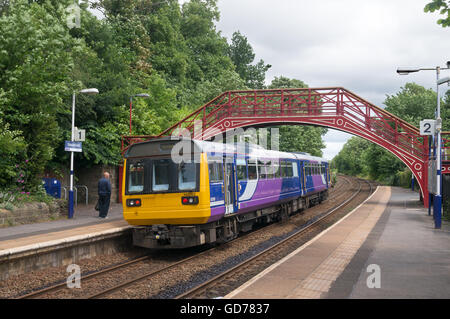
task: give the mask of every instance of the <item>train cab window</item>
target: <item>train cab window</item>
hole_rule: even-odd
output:
[[[196,188],[196,173],[197,167],[196,163],[182,163],[179,165],[178,174],[178,186],[179,190],[192,190]]]
[[[144,189],[144,163],[143,161],[139,161],[134,163],[130,163],[128,169],[128,193],[132,194],[133,193],[142,193]]]
[[[258,161],[258,169],[259,179],[266,179],[267,177],[267,171],[266,173],[267,168],[266,164],[263,161],[259,160]]]
[[[247,180],[247,168],[246,164],[245,159],[237,159],[236,162],[237,180]]]
[[[257,173],[257,167],[256,160],[254,159],[249,159],[248,162],[248,179],[251,180],[255,180],[258,178]]]
[[[165,191],[169,190],[169,168],[170,162],[169,164],[170,159],[165,159],[161,160],[157,160],[153,161],[153,172],[152,176],[153,176],[152,190],[155,191]]]

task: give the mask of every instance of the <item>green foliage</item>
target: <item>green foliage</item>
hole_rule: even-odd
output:
[[[135,93],[148,93],[150,98],[133,98],[132,135],[158,134],[197,108],[225,91],[264,87],[266,72],[270,66],[261,61],[254,63],[255,54],[246,37],[238,32],[234,34],[230,45],[215,26],[220,16],[216,0],[189,0],[181,6],[177,0],[102,0],[81,4],[81,26],[69,28],[67,7],[74,4],[74,0],[0,0],[0,184],[20,195],[35,196],[40,193],[40,176],[45,168],[56,172],[67,169],[70,153],[64,151],[64,141],[71,138],[72,95],[75,91],[75,126],[86,131],[86,140],[83,144],[83,153],[75,153],[75,170],[97,164],[118,164],[121,159],[121,136],[129,134],[129,100]],[[298,126],[281,126],[281,148],[287,150],[306,151],[315,155],[321,155],[323,129]],[[304,83],[298,80],[281,77],[273,80],[272,87],[305,87]],[[77,92],[85,88],[97,88],[101,94],[90,97]],[[88,4],[104,13],[105,19],[99,20],[87,10]]]
[[[435,118],[435,113],[437,97],[436,93],[431,89],[427,89],[415,83],[406,83],[405,87],[401,87],[401,91],[395,95],[389,96],[389,94],[384,102],[386,106],[385,110],[400,117],[414,126],[418,127],[420,121],[426,118]]]
[[[437,23],[441,25],[442,27],[446,27],[450,26],[450,1],[446,0],[434,0],[430,2],[424,7],[424,12],[432,12],[439,11],[440,14],[446,16],[442,19],[438,19]]]
[[[249,88],[258,89],[264,88],[265,73],[272,65],[266,65],[262,59],[255,65],[250,65],[254,61],[255,55],[251,46],[248,42],[247,38],[238,31],[232,35],[232,42],[229,48],[229,55],[235,66],[237,72],[246,83]]]
[[[0,185],[12,185],[16,176],[15,166],[19,163],[24,156],[24,151],[26,144],[20,131],[11,131],[9,123],[4,123],[3,118],[2,120],[3,115],[1,110],[2,106],[0,101]],[[0,100],[1,102],[1,95]]]
[[[9,124],[11,131],[20,132],[27,145],[22,144],[26,158],[31,160],[29,171],[30,178],[28,186],[33,187],[39,183],[37,176],[52,158],[61,132],[57,122],[58,113],[63,113],[66,106],[63,102],[64,98],[70,94],[72,84],[70,80],[70,74],[73,68],[73,61],[69,52],[76,47],[77,41],[70,36],[67,28],[54,16],[49,13],[52,9],[48,3],[40,5],[34,3],[30,5],[24,0],[17,0],[10,6],[8,14],[0,17],[0,83],[0,87],[4,88],[2,111],[5,122]],[[61,16],[65,15],[61,8],[54,11]]]
[[[338,172],[343,174],[357,176],[364,176],[368,174],[367,169],[364,162],[365,152],[370,145],[370,142],[361,138],[357,137],[351,137],[347,142],[337,156],[334,157],[332,161],[332,166],[336,168]]]

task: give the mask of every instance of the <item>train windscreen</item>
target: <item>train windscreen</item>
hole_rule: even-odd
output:
[[[126,195],[141,194],[146,194],[170,192],[175,192],[198,191],[199,185],[199,163],[175,163],[170,159],[133,158],[127,160],[126,172],[125,191]]]

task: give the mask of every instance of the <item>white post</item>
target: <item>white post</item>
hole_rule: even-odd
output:
[[[73,217],[74,209],[74,201],[73,190],[74,168],[74,153],[75,152],[71,151],[70,164],[70,181],[69,198],[68,213],[68,217],[69,219]],[[72,114],[71,138],[72,143],[74,141],[74,137],[75,131],[74,133],[75,119],[75,103],[76,93],[73,93]]]
[[[434,208],[435,228],[439,229],[441,226],[442,199],[441,194],[441,129],[440,124],[441,120],[440,113],[440,105],[439,88],[439,84],[440,66],[436,67],[437,85],[437,112],[436,116],[437,132],[437,139],[436,162],[436,188],[437,186],[435,198]]]

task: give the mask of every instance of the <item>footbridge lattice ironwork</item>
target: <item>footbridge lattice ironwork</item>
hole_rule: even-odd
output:
[[[157,137],[184,134],[188,131],[194,139],[206,140],[223,133],[238,128],[293,124],[303,124],[328,127],[349,133],[370,141],[388,150],[405,163],[414,175],[420,186],[425,206],[429,205],[428,187],[429,137],[420,135],[419,129],[398,117],[376,106],[344,88],[339,87],[321,88],[275,89],[266,90],[232,91],[225,92],[215,98],[163,132]],[[123,151],[133,143],[156,137],[154,136],[124,136],[122,142]],[[444,154],[450,154],[450,132],[445,132],[443,136]],[[450,161],[444,155],[442,173],[450,173]]]

